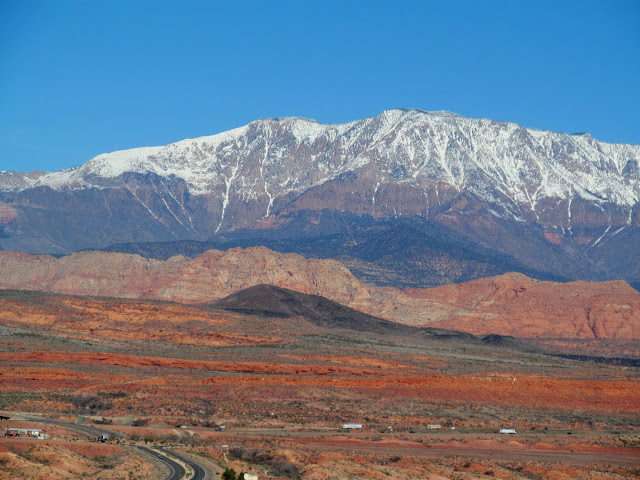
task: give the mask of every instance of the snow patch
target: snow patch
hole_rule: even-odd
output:
[[[621,173],[628,161],[640,161],[640,146],[609,144],[591,138],[520,127],[516,124],[467,118],[448,112],[426,112],[418,110],[400,109],[383,112],[376,117],[336,125],[321,124],[314,120],[292,117],[259,120],[248,125],[215,135],[188,139],[164,146],[138,148],[99,155],[82,166],[32,177],[24,174],[0,173],[0,189],[14,192],[43,185],[58,189],[108,188],[111,180],[125,173],[151,174],[183,180],[192,196],[223,192],[220,199],[221,227],[233,193],[246,201],[267,197],[266,216],[271,215],[275,198],[305,191],[330,181],[347,172],[366,176],[367,188],[374,190],[372,205],[380,184],[409,182],[426,193],[440,182],[448,183],[460,191],[468,190],[516,220],[521,220],[518,211],[532,211],[539,219],[544,199],[566,201],[569,226],[573,199],[580,198],[599,205],[611,203],[631,209],[640,200],[640,184],[624,178]]]

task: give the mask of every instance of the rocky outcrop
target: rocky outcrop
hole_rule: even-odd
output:
[[[420,290],[368,286],[360,281],[338,261],[307,259],[297,254],[281,254],[262,247],[244,249],[236,248],[225,251],[211,250],[193,259],[177,255],[165,261],[145,258],[137,255],[99,252],[81,252],[60,258],[11,252],[0,252],[0,288],[38,290],[68,294],[170,300],[186,303],[200,303],[213,301],[254,285],[269,284],[323,297],[372,315],[405,324],[437,327],[479,334],[491,333],[527,337],[590,338],[640,338],[640,293],[624,282],[577,282],[561,283],[537,281],[520,274],[507,274],[460,284]]]
[[[496,277],[477,280],[458,285],[450,285],[422,290],[408,290],[404,293],[415,299],[450,308],[445,317],[435,320],[431,325],[461,330],[476,334],[489,332],[523,337],[640,338],[640,293],[623,281],[595,282],[580,281],[563,283],[537,281],[520,274],[511,273]]]
[[[173,300],[183,303],[200,303],[218,299],[245,288],[260,284],[270,284],[310,294],[321,295],[344,305],[363,307],[371,303],[368,288],[353,276],[349,270],[338,261],[309,259],[295,254],[281,254],[262,247],[244,249],[236,248],[225,251],[211,250],[193,259],[181,256],[172,257],[166,261],[145,258],[138,255],[89,251],[75,253],[61,258],[45,255],[32,255],[14,252],[0,252],[0,288],[36,290],[66,294]]]

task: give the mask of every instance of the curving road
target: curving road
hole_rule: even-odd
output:
[[[23,420],[61,426],[95,437],[99,437],[104,434],[112,435],[116,438],[122,438],[125,436],[114,431],[103,428],[58,420],[50,419],[45,417],[25,416],[20,416]],[[158,452],[142,446],[136,447],[169,466],[172,473],[166,480],[182,480],[186,474],[185,469],[178,463],[170,459],[158,457]],[[170,451],[165,451],[163,447],[158,447],[163,453],[167,453],[175,457],[186,464],[194,470],[194,476],[189,480],[207,480],[209,477],[206,470],[192,459],[186,456]]]
[[[207,480],[207,472],[203,467],[196,463],[190,458],[184,455],[179,454],[173,451],[168,451],[163,447],[158,447],[158,449],[171,455],[175,457],[179,460],[183,462],[193,469],[194,475],[191,480]]]
[[[135,446],[139,449],[158,459],[160,461],[164,463],[170,468],[171,472],[170,476],[165,480],[181,480],[185,477],[186,473],[184,468],[179,464],[163,455],[163,458],[160,458],[157,452],[145,447],[141,446]]]

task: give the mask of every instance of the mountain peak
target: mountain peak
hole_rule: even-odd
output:
[[[250,191],[243,187],[243,197],[264,197],[271,204],[274,197],[300,193],[319,183],[325,183],[346,172],[355,171],[369,164],[369,172],[377,172],[375,183],[382,185],[394,178],[402,182],[409,181],[420,189],[433,182],[444,181],[459,191],[470,189],[484,197],[496,187],[501,193],[486,199],[502,203],[497,211],[502,215],[515,216],[523,208],[535,212],[538,204],[545,198],[566,199],[577,197],[629,206],[635,204],[640,196],[640,187],[622,178],[621,173],[631,158],[640,159],[640,146],[599,143],[589,135],[571,136],[521,127],[514,124],[467,118],[451,112],[400,108],[383,111],[378,116],[343,124],[323,124],[316,120],[299,117],[272,117],[252,122],[248,125],[214,135],[184,140],[163,146],[138,148],[101,154],[82,166],[27,178],[10,172],[0,173],[0,188],[17,191],[38,186],[79,189],[94,187],[103,188],[109,181],[127,172],[181,178],[194,195],[212,194],[235,184],[236,175],[254,184]],[[432,123],[435,118],[457,120]],[[509,200],[505,204],[504,192],[508,192]]]
[[[502,221],[537,224],[546,228],[568,229],[579,225],[608,226],[607,236],[622,228],[640,222],[640,217],[634,209],[640,197],[638,174],[640,146],[609,144],[585,137],[524,128],[515,124],[468,118],[449,112],[400,108],[385,111],[374,117],[336,125],[299,117],[277,117],[262,119],[229,131],[155,147],[145,147],[101,154],[80,167],[39,175],[0,173],[0,191],[25,192],[40,186],[59,192],[93,192],[103,190],[123,195],[122,203],[133,202],[150,223],[147,229],[160,228],[169,239],[201,238],[241,228],[255,228],[273,221],[273,214],[303,210],[347,211],[376,218],[456,216],[475,214]]]
[[[315,119],[305,117],[295,116],[286,116],[284,117],[265,117],[255,121],[251,122],[249,125],[260,123],[268,122],[279,123],[292,123],[299,122],[319,124],[319,122]]]

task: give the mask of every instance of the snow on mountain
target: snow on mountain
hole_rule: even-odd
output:
[[[244,201],[259,201],[265,217],[272,213],[275,199],[303,193],[350,172],[365,179],[367,193],[375,204],[377,192],[386,185],[408,185],[426,194],[443,183],[460,192],[469,191],[500,210],[498,214],[519,218],[525,210],[539,218],[550,203],[569,202],[567,215],[571,216],[571,200],[580,199],[595,205],[612,204],[629,211],[640,199],[640,146],[598,142],[589,135],[574,135],[538,130],[486,119],[470,119],[448,112],[429,112],[397,109],[384,112],[375,117],[338,125],[325,125],[309,119],[292,117],[262,119],[245,126],[215,135],[186,140],[160,147],[148,147],[101,154],[80,167],[35,176],[9,172],[0,172],[0,189],[18,191],[40,186],[62,189],[109,188],[112,180],[128,172],[183,179],[192,195],[213,195],[219,197],[222,216],[235,197]]]

